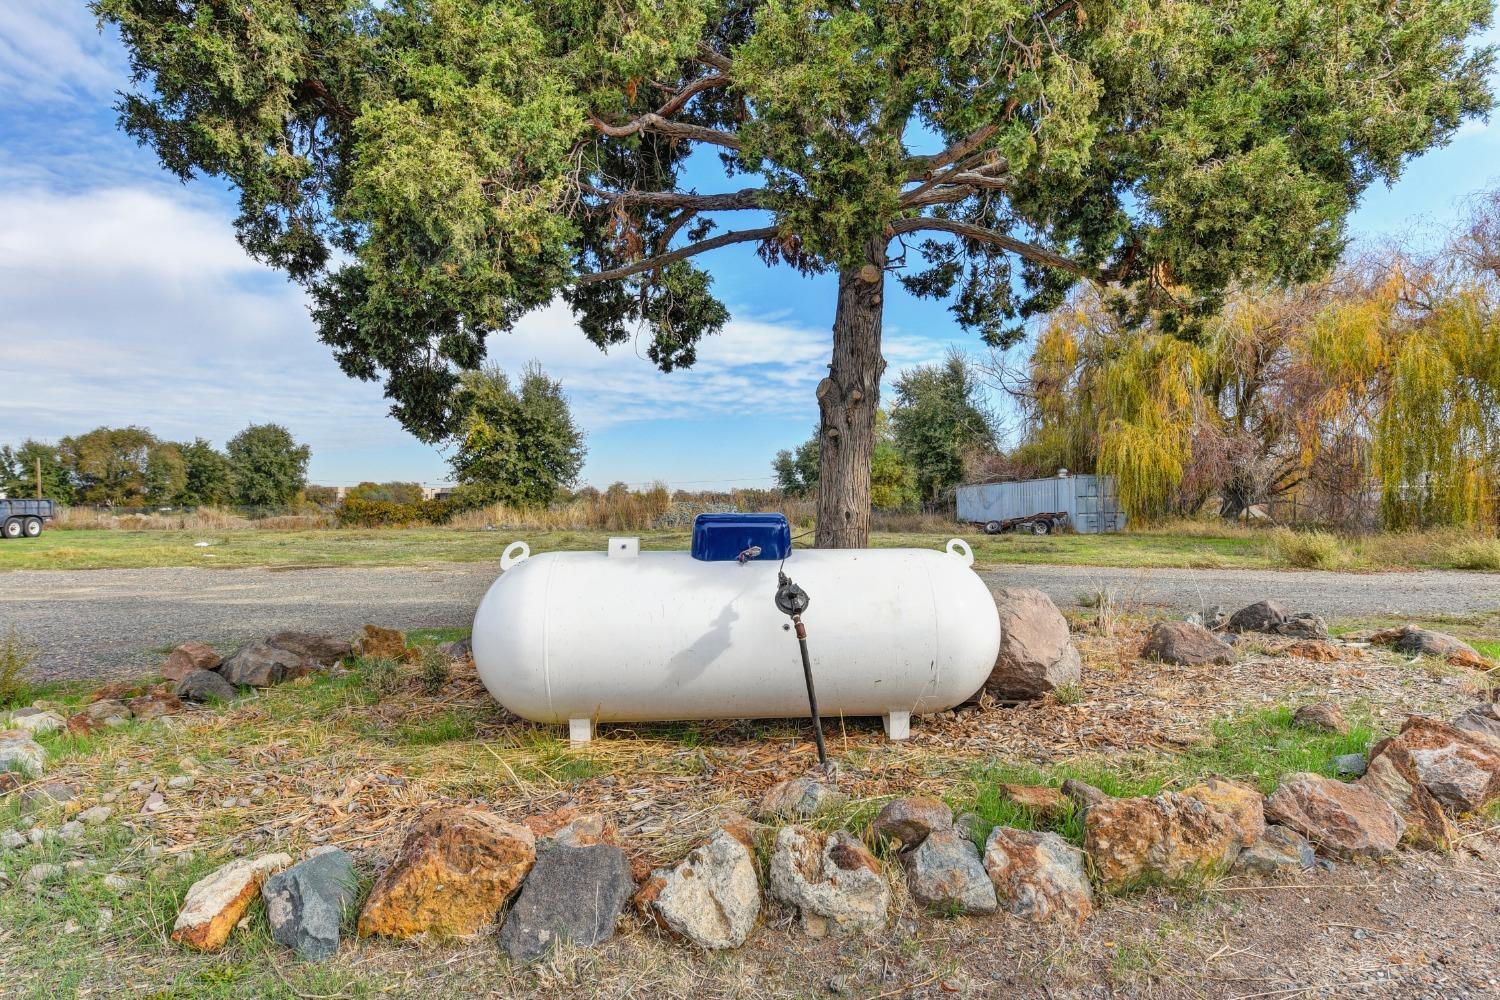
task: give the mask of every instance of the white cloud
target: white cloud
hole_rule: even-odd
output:
[[[82,3],[47,0],[7,0],[0,4],[0,105],[25,106],[86,98],[106,98],[124,83],[128,71],[121,48],[98,31],[94,19]]]

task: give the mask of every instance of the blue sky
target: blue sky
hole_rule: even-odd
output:
[[[345,378],[314,335],[300,291],[246,256],[233,239],[233,199],[216,181],[180,185],[115,127],[114,94],[128,85],[123,49],[111,34],[100,35],[81,1],[3,0],[0,4],[0,444],[59,437],[101,425],[140,424],[171,440],[205,436],[219,445],[250,422],[280,421],[313,447],[312,481],[339,485],[367,479],[444,480],[442,453],[410,438],[389,415],[379,385]],[[663,376],[629,344],[604,355],[585,341],[565,309],[556,306],[525,318],[514,333],[491,341],[491,358],[512,371],[534,358],[562,381],[589,442],[583,480],[602,486],[616,480],[698,488],[768,485],[771,455],[806,438],[817,417],[812,392],[827,363],[834,298],[833,278],[801,278],[787,269],[766,269],[746,248],[729,248],[704,258],[734,318],[721,336],[703,342],[695,369]],[[1428,244],[1454,219],[1467,195],[1500,181],[1500,123],[1472,122],[1448,145],[1413,163],[1396,186],[1371,190],[1350,224],[1358,240],[1407,239]],[[939,359],[951,344],[977,354],[983,347],[957,327],[943,305],[912,300],[893,282],[888,286],[885,351],[891,377],[907,366]]]

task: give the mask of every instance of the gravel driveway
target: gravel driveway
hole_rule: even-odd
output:
[[[369,622],[402,628],[468,626],[482,595],[498,573],[492,564],[442,564],[430,566],[390,568],[232,569],[175,568],[134,570],[22,571],[0,574],[0,632],[12,625],[43,650],[38,670],[48,678],[111,678],[152,673],[170,646],[194,638],[223,648],[282,629],[304,629],[346,634]],[[1500,575],[1433,571],[1367,575],[1249,570],[1126,570],[1087,567],[1007,566],[982,574],[992,586],[1037,586],[1064,607],[1077,605],[1079,597],[1109,587],[1119,608],[1183,613],[1219,603],[1231,610],[1268,596],[1333,619],[1381,615],[1420,617],[1500,609]]]

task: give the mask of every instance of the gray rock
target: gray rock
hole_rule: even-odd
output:
[[[501,945],[514,961],[529,962],[544,957],[562,942],[585,947],[600,944],[613,936],[618,918],[634,890],[628,861],[619,847],[606,844],[575,845],[560,841],[538,857],[504,923],[500,935]]]
[[[761,895],[755,865],[747,843],[728,830],[718,830],[706,843],[695,848],[676,867],[656,871],[643,895],[651,894],[650,907],[655,916],[669,929],[702,948],[712,950],[738,947],[744,943],[755,926],[761,907]]]
[[[1480,659],[1479,654],[1472,646],[1448,634],[1435,631],[1407,626],[1393,644],[1395,651],[1410,655],[1422,655],[1442,658],[1457,655]]]
[[[907,849],[913,848],[934,832],[953,829],[953,816],[950,808],[940,800],[930,796],[915,796],[895,799],[885,805],[872,823],[871,831],[875,836],[898,840]]]
[[[176,686],[175,691],[177,697],[197,702],[228,701],[233,699],[237,694],[235,687],[219,673],[208,670],[195,670],[185,676]]]
[[[16,849],[24,846],[28,843],[28,839],[26,835],[14,830],[7,830],[0,834],[0,847],[7,850]]]
[[[1482,703],[1467,710],[1454,719],[1452,725],[1458,729],[1490,736],[1500,740],[1500,707],[1493,703]]]
[[[15,771],[29,778],[36,778],[40,776],[46,763],[46,754],[44,749],[31,738],[19,738],[0,739],[0,771]]]
[[[1001,906],[1014,915],[1034,923],[1062,922],[1080,926],[1092,910],[1092,893],[1082,852],[1055,833],[996,827],[986,843],[984,866]]]
[[[843,829],[828,835],[804,826],[787,826],[778,832],[768,880],[771,896],[799,912],[804,932],[819,938],[831,929],[864,931],[877,929],[885,923],[890,905],[890,889],[880,864],[858,839]]]
[[[279,683],[287,677],[288,671],[297,672],[304,660],[299,654],[271,645],[263,639],[242,646],[215,669],[229,683],[239,686],[268,687]]]
[[[1282,622],[1269,629],[1265,630],[1281,636],[1304,639],[1325,640],[1329,638],[1326,621],[1320,616],[1303,611],[1290,616]]]
[[[1293,724],[1304,728],[1315,729],[1342,734],[1348,732],[1349,726],[1340,708],[1335,702],[1321,701],[1300,707],[1294,714]]]
[[[64,804],[74,801],[78,796],[78,789],[69,783],[60,781],[50,781],[26,789],[20,796],[22,811],[33,812],[57,804]]]
[[[168,789],[177,790],[188,790],[192,789],[195,783],[195,779],[190,775],[178,775],[168,779],[167,784]]]
[[[755,814],[757,819],[795,819],[810,816],[821,810],[842,803],[847,798],[830,783],[809,777],[800,777],[778,783],[766,792],[756,807]]]
[[[87,825],[95,826],[104,824],[113,814],[113,808],[107,805],[98,805],[82,811],[78,815],[78,820]]]
[[[318,961],[331,957],[337,951],[343,919],[355,907],[357,883],[352,856],[343,850],[333,849],[314,856],[267,878],[262,888],[273,936],[278,943],[294,949],[301,960]]]
[[[269,636],[264,642],[269,646],[292,654],[300,660],[303,668],[324,668],[332,666],[352,654],[352,647],[348,641],[321,634],[292,631],[282,631]]]
[[[13,729],[23,730],[34,736],[44,735],[62,729],[67,721],[56,712],[32,707],[19,709],[11,713],[6,726]]]
[[[1310,842],[1299,833],[1282,826],[1273,824],[1266,827],[1260,837],[1251,845],[1242,849],[1234,864],[1238,870],[1259,874],[1273,874],[1281,872],[1309,870],[1316,864],[1315,852]]]
[[[1063,685],[1079,683],[1081,679],[1081,659],[1071,640],[1067,622],[1049,596],[1034,588],[1003,588],[993,591],[1002,626],[1002,643],[996,661],[984,688],[1001,701],[1037,699]]]
[[[1264,600],[1243,608],[1233,614],[1229,619],[1227,625],[1228,630],[1235,632],[1271,632],[1290,617],[1288,610],[1279,602],[1272,600]]]
[[[472,656],[472,641],[471,636],[441,644],[438,648],[441,652],[454,659],[461,659]]]
[[[1354,754],[1340,755],[1334,759],[1333,764],[1335,769],[1339,774],[1354,777],[1364,776],[1368,768],[1368,759],[1365,754],[1356,753]]]
[[[1143,658],[1176,665],[1227,665],[1234,663],[1235,651],[1201,626],[1183,622],[1159,622],[1152,630],[1142,651]]]
[[[951,829],[932,831],[915,847],[900,853],[900,860],[906,872],[910,894],[918,904],[935,910],[944,915],[993,913],[997,907],[995,890],[980,859],[977,847]]]

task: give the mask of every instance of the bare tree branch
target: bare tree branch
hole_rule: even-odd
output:
[[[610,126],[591,113],[588,117],[591,125],[600,133],[615,138],[624,138],[642,131],[650,131],[676,138],[713,144],[736,150],[740,148],[740,141],[737,135],[705,127],[671,121],[654,112],[641,116],[622,126]]]
[[[963,158],[983,144],[998,131],[998,126],[991,124],[981,127],[935,156],[927,157],[913,157],[908,160],[910,171],[908,179],[913,181],[930,180],[936,171]]]
[[[720,211],[752,209],[765,207],[765,192],[758,188],[748,188],[734,192],[711,194],[682,193],[670,191],[649,191],[631,190],[614,192],[599,188],[587,183],[582,183],[579,188],[586,194],[606,199],[612,204],[653,208],[681,208],[696,211]]]
[[[664,117],[670,116],[680,110],[694,95],[708,89],[729,84],[729,78],[721,73],[697,79],[685,86],[672,97],[669,101],[657,110],[657,114]]]
[[[708,251],[735,244],[747,242],[756,242],[774,238],[779,232],[774,226],[756,229],[724,233],[719,236],[666,253],[661,254],[604,271],[579,275],[573,283],[579,286],[623,278],[645,271],[658,269],[670,264]]]
[[[1108,277],[1102,272],[1094,272],[1077,262],[1056,253],[987,228],[954,220],[928,217],[919,217],[896,221],[891,228],[893,234],[898,234],[926,230],[942,231],[1000,247],[1026,259],[1093,280],[1106,281]]]
[[[732,68],[732,61],[726,56],[714,50],[706,44],[700,44],[696,56],[698,61],[711,66],[727,74]]]

